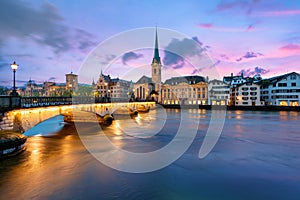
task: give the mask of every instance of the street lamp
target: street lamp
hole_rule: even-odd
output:
[[[18,63],[17,65],[15,61],[14,60],[13,64],[10,65],[12,70],[13,70],[13,90],[11,94],[13,96],[17,96],[18,95],[16,91],[15,82],[15,75],[16,71],[18,68]]]

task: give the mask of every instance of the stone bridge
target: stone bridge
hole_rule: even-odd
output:
[[[155,102],[128,102],[126,103],[101,103],[87,104],[65,105],[51,106],[45,107],[29,108],[17,109],[9,111],[4,112],[0,118],[0,130],[12,130],[24,132],[28,130],[36,125],[41,122],[58,115],[72,115],[73,111],[77,111],[92,112],[102,116],[108,113],[111,114],[116,110],[121,107],[135,108],[142,105],[149,107],[153,107],[155,104]]]

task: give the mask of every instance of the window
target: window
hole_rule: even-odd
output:
[[[247,95],[250,93],[246,92],[242,92],[242,95],[246,96]]]
[[[257,87],[251,87],[250,90],[251,90],[254,91],[252,90],[257,90]]]
[[[295,87],[296,85],[296,83],[294,82],[290,84],[292,85],[291,86]]]
[[[242,100],[248,100],[250,98],[246,97],[242,97]]]
[[[156,74],[156,68],[154,68],[154,74]]]
[[[278,87],[287,87],[287,83],[278,83]]]
[[[296,80],[296,75],[294,74],[293,73],[290,77],[291,80]]]
[[[248,105],[248,102],[242,102],[243,105]]]

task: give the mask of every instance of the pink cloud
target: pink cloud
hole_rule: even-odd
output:
[[[213,31],[226,32],[238,32],[253,31],[255,29],[253,24],[248,26],[247,28],[231,27],[214,26],[213,24],[207,23],[199,23],[201,24],[197,24],[197,26],[204,29],[208,29]]]
[[[210,23],[201,23],[197,25],[200,26],[198,27],[209,29],[213,27],[214,26]]]
[[[299,51],[300,53],[300,45],[291,44],[287,44],[289,45],[286,45],[282,47],[278,48],[282,51],[294,51],[292,52],[296,51]]]
[[[254,30],[254,24],[250,24],[246,29],[247,31],[251,31]]]
[[[273,17],[284,16],[296,15],[300,15],[300,10],[280,10],[276,11],[267,11],[259,12],[258,15],[261,16]]]
[[[294,56],[299,57],[300,53],[300,45],[292,44],[288,44],[276,49],[275,49],[272,51],[265,54],[264,58],[269,59],[273,59],[286,58]]]

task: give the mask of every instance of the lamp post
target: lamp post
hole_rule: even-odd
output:
[[[13,90],[11,94],[12,96],[16,96],[19,94],[16,92],[15,79],[15,75],[16,71],[18,68],[18,63],[17,65],[15,61],[14,60],[13,64],[10,65],[12,70],[13,70]]]

